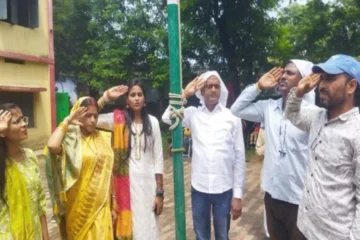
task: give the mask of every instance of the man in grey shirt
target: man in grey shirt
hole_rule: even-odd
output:
[[[285,115],[292,123],[300,129],[309,133],[309,157],[303,198],[300,204],[297,223],[299,228],[308,239],[331,239],[337,240],[360,239],[360,119],[359,108],[355,106],[356,98],[360,91],[360,64],[355,58],[345,55],[335,55],[326,62],[313,67],[314,74],[302,79],[296,88],[291,89],[287,102]],[[301,106],[302,96],[319,85],[319,93],[321,108],[313,106]]]

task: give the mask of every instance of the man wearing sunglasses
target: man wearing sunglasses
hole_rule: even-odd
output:
[[[309,164],[307,170],[303,198],[300,204],[297,223],[299,228],[308,239],[360,239],[360,118],[359,109],[356,105],[356,97],[359,92],[360,76],[360,64],[355,58],[345,55],[335,55],[326,62],[313,67],[313,74],[302,79],[296,88],[291,89],[287,102],[285,115],[295,126],[309,133]],[[318,85],[321,108],[314,106],[301,106],[302,99],[305,94],[315,88]]]

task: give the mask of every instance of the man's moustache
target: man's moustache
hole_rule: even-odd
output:
[[[288,81],[286,80],[281,80],[280,79],[279,84],[284,84],[288,85]]]
[[[319,93],[321,93],[325,94],[329,96],[329,92],[325,89],[321,89],[320,88]]]

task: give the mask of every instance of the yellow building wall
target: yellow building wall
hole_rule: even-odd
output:
[[[6,85],[28,87],[43,87],[47,89],[47,91],[33,94],[34,102],[33,104],[34,108],[34,126],[36,127],[28,129],[29,136],[28,143],[31,142],[36,143],[33,141],[45,141],[49,136],[51,132],[51,113],[50,90],[49,71],[49,67],[47,64],[27,62],[23,65],[17,64],[5,63],[3,58],[0,57],[0,85]]]
[[[39,148],[39,144],[44,143],[51,133],[51,113],[50,90],[50,82],[49,65],[46,63],[40,63],[25,61],[25,64],[21,64],[5,63],[4,58],[0,57],[0,85],[7,85],[23,87],[42,87],[47,89],[47,91],[33,94],[34,128],[28,129],[29,138],[25,143],[32,147]],[[48,8],[48,0],[38,0],[39,20],[39,27],[32,29],[0,21],[0,50],[9,53],[21,54],[48,58],[52,56],[49,53],[49,31]]]
[[[9,24],[9,23],[0,21],[0,51],[4,51],[45,57],[49,57],[49,46],[48,41],[49,37],[48,28],[48,4],[47,0],[38,0],[39,10],[39,27],[34,29],[24,27],[16,25]]]

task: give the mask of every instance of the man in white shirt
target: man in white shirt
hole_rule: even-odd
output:
[[[291,124],[289,120],[284,120],[285,101],[290,89],[298,84],[302,77],[308,75],[311,71],[312,63],[304,60],[291,60],[286,66],[284,70],[281,68],[275,68],[261,77],[257,84],[247,87],[241,94],[231,108],[233,114],[246,120],[256,122],[260,122],[264,123],[265,129],[265,151],[262,178],[262,188],[265,192],[265,198],[264,198],[268,228],[271,239],[282,240],[300,240],[305,239],[297,227],[296,223],[297,219],[298,206],[303,193],[304,181],[307,163],[307,152],[308,134],[300,130]],[[275,88],[276,86],[283,97],[277,100],[270,99],[254,102],[257,96],[264,90]],[[314,93],[307,97],[314,103],[315,99]]]
[[[257,155],[263,160],[264,156],[265,148],[265,139],[264,128],[264,124],[263,121],[260,125],[260,128],[258,136],[256,143],[255,150]],[[264,207],[264,226],[265,236],[264,240],[268,240],[270,239],[270,235],[267,226],[265,206]]]
[[[216,71],[211,71],[203,74],[190,83],[188,85],[184,91],[184,97],[187,98],[195,94],[200,100],[202,106],[198,107],[189,107],[185,109],[184,114],[183,126],[190,129],[192,138],[193,149],[191,182],[192,186],[192,204],[193,222],[197,240],[209,240],[211,237],[211,211],[212,211],[215,234],[215,240],[228,240],[228,233],[230,225],[230,214],[234,220],[240,217],[242,208],[242,197],[245,179],[245,155],[241,119],[234,116],[226,106],[228,92],[225,85]],[[168,108],[163,115],[162,119],[166,123],[171,124],[170,116],[170,108]]]

